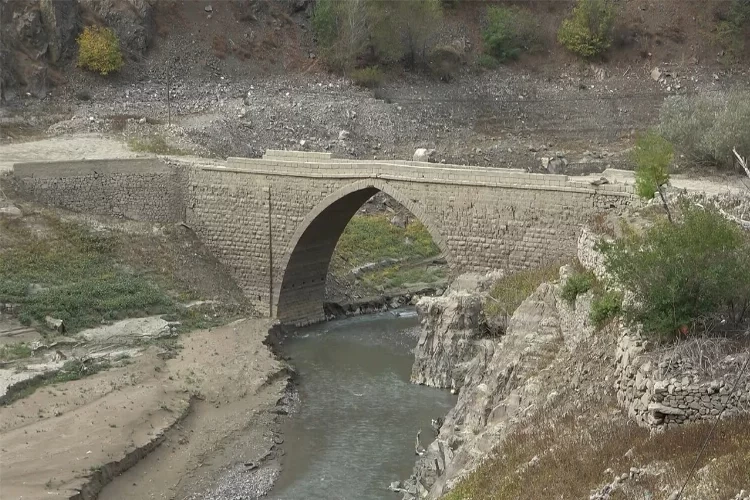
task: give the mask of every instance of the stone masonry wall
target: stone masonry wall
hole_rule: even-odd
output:
[[[575,256],[580,227],[595,213],[620,210],[633,201],[632,188],[622,184],[593,185],[569,180],[566,176],[533,174],[518,170],[424,163],[411,161],[355,161],[331,158],[329,154],[270,150],[263,159],[230,158],[225,165],[169,166],[157,159],[79,161],[15,165],[13,174],[22,194],[46,204],[78,211],[162,222],[185,221],[228,269],[258,309],[287,323],[301,324],[322,320],[325,283],[330,257],[345,225],[367,199],[382,190],[399,202],[426,226],[454,273],[495,270],[514,271]]]
[[[653,352],[647,340],[621,327],[621,334],[616,347],[614,385],[619,403],[638,424],[657,430],[680,424],[715,418],[726,407],[723,418],[750,411],[750,373],[746,373],[742,380],[737,381],[735,393],[729,394],[744,361],[750,353],[729,355],[719,360],[712,360],[715,376],[708,376],[688,357],[673,349]],[[578,242],[578,258],[582,265],[593,272],[601,279],[608,279],[602,256],[595,247],[600,238],[608,238],[583,229]]]
[[[739,368],[750,353],[731,355],[717,362],[725,367],[725,374],[709,379],[701,375],[688,359],[677,359],[661,360],[645,353],[646,342],[625,332],[618,342],[616,357],[615,385],[618,401],[627,411],[629,416],[641,425],[653,428],[666,428],[684,423],[716,418],[726,405],[723,417],[729,417],[750,411],[750,374],[746,373],[742,379],[737,381]],[[663,375],[669,367],[672,373],[681,373],[678,378]],[[731,388],[737,383],[736,390],[730,394]]]
[[[323,319],[322,305],[328,261],[342,229],[365,200],[379,191],[388,193],[424,223],[455,273],[499,269],[511,271],[575,256],[579,229],[596,211],[619,210],[632,201],[632,190],[624,185],[594,185],[572,182],[566,176],[531,174],[516,170],[430,164],[415,162],[391,162],[330,160],[295,152],[273,153],[262,159],[229,158],[226,167],[207,166],[189,171],[187,221],[231,271],[259,308],[287,322],[299,324]]]
[[[90,214],[105,215],[156,222],[180,222],[184,217],[183,192],[180,171],[167,165],[157,158],[148,159],[99,160],[27,163],[15,164],[13,173],[16,187],[22,196],[47,205]]]

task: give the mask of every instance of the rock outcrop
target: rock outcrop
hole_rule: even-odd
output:
[[[592,329],[571,313],[575,310],[559,299],[560,285],[544,283],[520,305],[511,318],[505,335],[501,337],[487,337],[481,307],[481,293],[450,290],[443,297],[424,299],[417,306],[422,322],[423,331],[418,345],[412,379],[417,382],[460,390],[457,404],[446,417],[437,437],[417,463],[414,474],[407,484],[405,498],[437,498],[453,487],[455,483],[478,466],[506,434],[514,423],[525,420],[530,413],[542,406],[551,395],[544,381],[551,361],[566,347],[565,337],[575,330],[577,340],[583,339]]]

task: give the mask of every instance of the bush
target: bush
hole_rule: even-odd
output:
[[[632,233],[617,242],[601,244],[607,270],[627,290],[633,294],[633,298],[624,309],[626,319],[633,323],[641,323],[645,334],[665,338],[672,338],[681,333],[693,332],[706,333],[719,318],[728,326],[741,324],[745,318],[746,309],[750,304],[750,245],[746,234],[735,224],[727,220],[714,208],[702,209],[685,205],[680,224],[658,223],[640,235]]]
[[[564,20],[558,32],[558,39],[560,43],[573,53],[585,58],[593,58],[601,55],[612,45],[615,14],[615,10],[611,0],[579,0],[570,16]]]
[[[355,84],[367,88],[376,88],[382,85],[384,78],[382,71],[378,67],[373,66],[354,70],[350,73],[350,77]]]
[[[690,96],[674,96],[667,99],[661,109],[659,131],[668,140],[675,144],[692,162],[728,168],[734,165],[732,150],[735,146],[740,153],[746,155],[750,154],[750,91],[736,91],[728,94],[713,93]]]
[[[487,12],[488,22],[482,33],[485,52],[500,62],[517,59],[522,52],[532,50],[538,46],[539,42],[535,21],[530,14],[516,7],[490,7]]]
[[[478,65],[483,68],[488,69],[496,69],[500,64],[498,60],[492,56],[488,54],[480,54],[477,60]]]
[[[124,64],[123,56],[121,52],[118,38],[112,29],[103,27],[89,26],[84,29],[77,39],[78,47],[78,60],[77,65],[82,68],[105,75],[120,70]]]
[[[595,276],[590,272],[584,272],[582,273],[576,273],[568,278],[562,287],[561,296],[568,304],[573,305],[575,302],[578,295],[589,291],[595,283]]]
[[[735,63],[739,61],[745,53],[747,28],[750,24],[750,3],[746,0],[733,0],[726,17],[717,24],[716,35],[716,41],[724,49],[723,62],[730,64]]]
[[[633,159],[636,165],[635,177],[636,181],[636,191],[639,196],[651,200],[660,188],[669,181],[669,168],[674,155],[672,144],[654,131],[650,131],[638,137],[633,153]]]
[[[603,293],[595,295],[592,303],[589,317],[591,321],[597,329],[600,329],[616,317],[622,314],[622,294],[616,291],[607,291]]]

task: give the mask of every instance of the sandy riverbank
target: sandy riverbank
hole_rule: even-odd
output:
[[[0,410],[0,447],[2,454],[0,489],[2,498],[95,498],[104,485],[100,498],[229,498],[231,493],[244,493],[246,497],[270,486],[278,468],[274,459],[276,408],[287,386],[287,370],[264,343],[271,324],[269,320],[248,319],[218,328],[193,332],[180,339],[183,347],[173,359],[161,359],[156,349],[149,349],[126,365],[75,381],[46,387]],[[234,476],[233,491],[223,495],[216,487],[216,480],[227,473]]]

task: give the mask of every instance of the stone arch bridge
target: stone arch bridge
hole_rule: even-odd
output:
[[[74,210],[165,222],[183,222],[193,229],[231,273],[259,310],[288,324],[304,324],[324,320],[323,303],[328,266],[336,243],[350,219],[370,197],[382,190],[403,205],[426,226],[453,272],[505,269],[511,271],[573,257],[581,225],[597,213],[619,209],[633,201],[632,187],[621,184],[593,185],[561,175],[532,174],[517,170],[397,161],[359,161],[336,159],[325,153],[270,151],[261,159],[229,158],[225,164],[179,165],[152,158],[135,160],[99,160],[14,165],[14,177],[20,192],[37,201]]]

